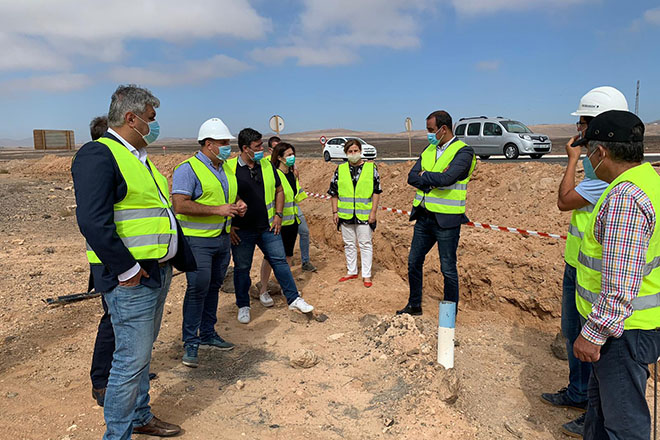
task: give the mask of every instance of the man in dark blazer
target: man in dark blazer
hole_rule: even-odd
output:
[[[104,293],[115,337],[115,349],[105,397],[104,414],[106,425],[105,440],[130,439],[132,432],[160,436],[172,436],[180,433],[180,427],[161,421],[151,413],[149,402],[149,367],[153,343],[158,335],[165,301],[171,280],[172,266],[182,271],[195,270],[195,260],[172,212],[167,182],[147,156],[146,146],[157,138],[159,127],[155,118],[160,102],[150,91],[133,85],[118,87],[112,97],[108,117],[108,130],[100,139],[85,144],[77,153],[71,166],[76,196],[78,225],[86,241],[94,290]]]

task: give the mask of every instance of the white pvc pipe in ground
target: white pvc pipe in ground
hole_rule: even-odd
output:
[[[441,301],[439,304],[438,342],[437,351],[437,362],[447,369],[454,367],[454,345],[455,329],[456,303],[451,301]]]

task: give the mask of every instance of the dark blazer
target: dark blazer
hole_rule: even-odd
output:
[[[408,177],[407,183],[412,186],[424,192],[429,192],[432,188],[452,185],[460,180],[467,178],[474,156],[474,152],[471,147],[467,146],[460,149],[450,163],[446,171],[442,172],[425,172],[421,177],[418,173],[422,170],[421,163],[421,156],[410,171]],[[432,213],[421,207],[422,206],[413,207],[410,217],[410,221],[416,220],[425,215],[430,215],[435,217],[436,221],[441,228],[451,228],[459,226],[469,221],[465,214],[446,214]]]
[[[114,222],[113,205],[126,196],[127,186],[116,161],[108,147],[98,142],[92,141],[82,146],[73,159],[71,170],[74,184],[77,207],[76,212],[79,229],[89,245],[104,264],[91,264],[90,290],[92,286],[97,292],[109,292],[118,285],[117,276],[133,267],[136,262],[117,234]],[[192,271],[196,269],[195,259],[177,221],[178,239],[178,250],[171,262],[174,267],[182,271]],[[147,287],[158,288],[161,284],[159,265],[157,259],[138,260],[143,269],[149,274],[149,278],[143,277],[140,282]],[[107,131],[103,136],[122,143]]]

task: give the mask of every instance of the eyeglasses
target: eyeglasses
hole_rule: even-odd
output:
[[[587,126],[588,124],[586,122],[582,122],[578,121],[577,123],[576,121],[576,127],[579,128],[583,126]]]
[[[254,163],[256,164],[251,168],[249,168],[250,174],[251,179],[258,183],[262,183],[262,175],[261,168],[258,163]]]

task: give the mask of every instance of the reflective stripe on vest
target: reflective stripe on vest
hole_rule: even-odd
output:
[[[271,162],[265,158],[260,161],[260,167],[261,169],[264,188],[265,204],[267,211],[269,225],[272,226],[275,213],[275,193],[276,193],[274,169]],[[235,174],[238,164],[238,156],[226,161],[227,165]]]
[[[283,210],[282,226],[286,226],[294,224],[294,222],[300,223],[300,221],[297,217],[297,209],[296,198],[301,191],[297,177],[296,180],[296,189],[295,194],[286,176],[279,168],[277,171],[282,185],[285,197],[284,209]]]
[[[576,305],[579,312],[586,319],[591,312],[593,305],[598,302],[601,290],[602,278],[602,247],[595,238],[594,231],[597,214],[608,194],[615,186],[627,180],[642,190],[649,198],[656,213],[660,207],[660,177],[648,162],[630,169],[623,173],[612,182],[601,196],[587,225],[578,253],[576,299]],[[624,329],[654,329],[660,326],[660,226],[657,222],[648,246],[641,285],[638,294],[631,302],[633,313],[624,321]]]
[[[202,189],[202,195],[193,201],[206,206],[217,206],[235,203],[237,194],[237,186],[235,174],[225,161],[222,166],[228,182],[229,196],[225,195],[221,183],[216,175],[201,160],[196,157],[192,157],[178,165],[175,169],[186,163],[190,165],[201,185]],[[231,217],[225,217],[217,215],[203,216],[197,216],[178,214],[176,216],[182,228],[184,235],[198,237],[218,237],[224,230],[229,233],[231,224]]]
[[[342,219],[349,220],[355,216],[359,221],[368,221],[370,213],[373,207],[372,202],[374,183],[374,162],[366,162],[362,165],[362,169],[360,175],[356,184],[354,185],[349,166],[351,165],[347,162],[338,166],[338,217]]]
[[[461,214],[465,213],[467,186],[476,165],[476,158],[473,154],[472,162],[467,177],[449,186],[434,188],[426,193],[418,189],[412,204],[416,207],[423,203],[425,208],[430,212],[446,214]],[[440,173],[445,171],[460,149],[468,146],[460,140],[454,140],[445,150],[438,160],[436,160],[437,152],[437,147],[432,144],[425,149],[421,156],[421,166],[423,171],[436,172]]]
[[[107,146],[114,158],[127,187],[126,197],[113,205],[115,229],[118,235],[135,260],[159,259],[167,255],[169,244],[176,231],[172,229],[168,210],[171,206],[169,199],[168,183],[166,178],[161,174],[148,158],[147,163],[152,172],[134,155],[123,145],[118,142],[108,138],[102,137],[97,141]],[[97,264],[103,263],[87,243],[87,257],[90,263]],[[166,202],[161,201],[161,193]]]
[[[578,251],[582,240],[584,236],[584,232],[588,224],[594,208],[593,203],[586,206],[575,210],[573,210],[566,240],[566,244],[564,254],[564,259],[566,263],[573,267],[577,266]]]

